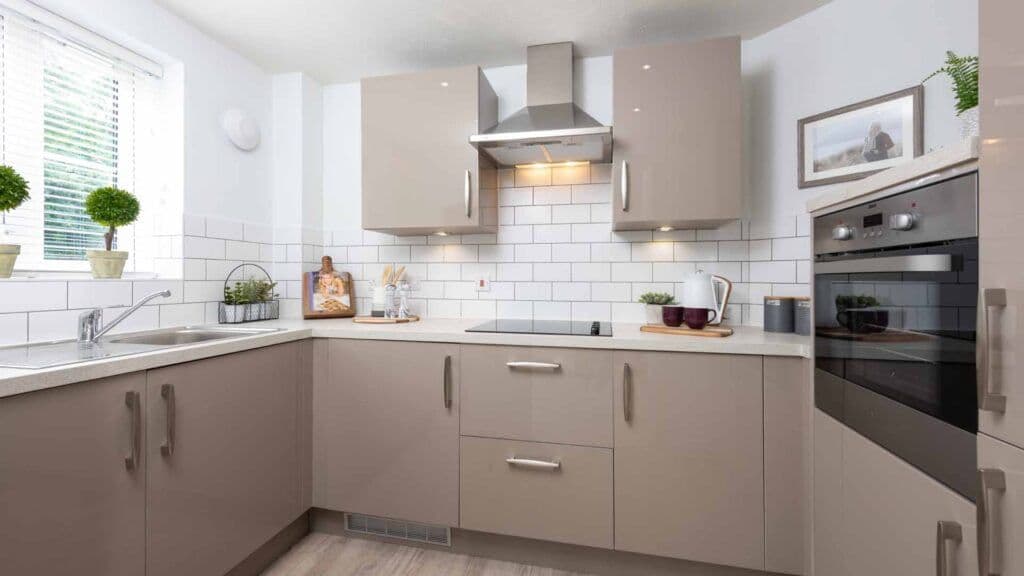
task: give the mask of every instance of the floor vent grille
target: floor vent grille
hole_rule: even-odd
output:
[[[451,546],[451,532],[449,527],[410,522],[359,514],[349,514],[345,513],[345,527],[348,531],[442,546]]]

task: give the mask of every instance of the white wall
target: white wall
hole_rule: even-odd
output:
[[[978,0],[835,0],[821,8],[743,44],[746,177],[750,215],[755,218],[787,216],[803,210],[805,201],[828,191],[828,187],[797,189],[796,127],[798,119],[919,84],[923,78],[943,64],[946,49],[962,54],[978,54]],[[959,127],[948,80],[938,77],[925,84],[925,152],[957,140]]]
[[[179,62],[184,68],[184,207],[185,213],[224,217],[241,221],[271,224],[270,150],[271,96],[269,76],[248,60],[228,49],[150,0],[34,0],[44,7],[150,57],[169,62]],[[254,152],[241,152],[228,142],[220,127],[219,117],[228,108],[241,108],[255,117],[261,124],[264,144]]]

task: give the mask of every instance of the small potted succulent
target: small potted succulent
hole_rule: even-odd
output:
[[[934,72],[923,80],[926,81],[937,75],[945,74],[952,78],[956,112],[961,121],[961,137],[966,138],[979,135],[979,58],[975,56],[959,56],[951,51],[946,51],[946,57],[945,66]]]
[[[642,294],[639,298],[639,302],[645,304],[645,311],[646,323],[649,325],[659,325],[663,323],[663,307],[667,305],[671,305],[675,303],[674,297],[670,294],[666,293],[649,292]]]
[[[11,167],[4,165],[0,165],[0,219],[0,224],[6,224],[6,213],[18,207],[29,198],[29,188],[27,182]],[[17,257],[20,253],[20,246],[16,244],[6,244],[0,243],[0,278],[10,278]],[[0,234],[6,234],[6,230],[0,225]]]
[[[117,229],[135,222],[140,210],[139,201],[133,194],[115,187],[103,187],[93,191],[85,198],[85,212],[94,221],[109,228],[104,236],[106,250],[88,250],[87,255],[94,279],[122,278],[124,266],[129,255],[128,251],[116,251],[112,249]]]

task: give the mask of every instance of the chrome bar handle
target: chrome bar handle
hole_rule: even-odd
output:
[[[621,192],[622,212],[629,212],[629,166],[627,161],[623,160],[621,170],[621,179],[620,188]]]
[[[129,452],[125,459],[125,466],[127,470],[132,471],[138,468],[140,446],[141,416],[140,396],[138,392],[134,391],[128,391],[125,395],[125,403],[130,412],[129,421],[130,421],[129,432]]]
[[[1006,409],[1006,396],[991,392],[992,355],[991,336],[989,315],[990,308],[999,307],[1003,308],[1007,306],[1007,294],[1005,289],[989,288],[981,291],[978,309],[979,319],[982,326],[981,333],[982,341],[978,342],[976,348],[976,363],[978,368],[976,372],[979,409],[991,412],[1004,413]]]
[[[513,456],[505,460],[510,466],[514,466],[552,471],[558,471],[561,467],[561,463],[558,461],[549,461],[525,458],[520,458]]]
[[[535,369],[558,370],[562,367],[557,363],[538,362],[528,361],[512,361],[506,363],[506,366],[511,369]]]
[[[992,571],[992,543],[995,538],[989,525],[990,513],[989,508],[988,493],[993,490],[1000,491],[1006,491],[1006,480],[1004,471],[990,468],[982,468],[978,470],[979,476],[979,488],[980,492],[976,506],[977,525],[978,562],[980,576],[999,576],[1002,571]]]
[[[447,410],[452,406],[451,388],[451,356],[449,355],[444,357],[442,375],[442,385],[443,405]]]
[[[464,191],[464,199],[465,213],[466,217],[471,217],[471,208],[470,204],[471,198],[471,170],[465,170]]]
[[[952,576],[948,560],[947,547],[947,542],[953,542],[959,544],[962,540],[962,528],[960,524],[952,521],[940,521],[937,523],[936,546],[936,576]]]
[[[626,423],[631,423],[633,414],[633,390],[632,371],[629,363],[624,363],[623,368],[623,416]]]
[[[161,453],[165,456],[172,456],[174,451],[175,437],[176,404],[174,386],[171,384],[163,384],[161,387],[161,393],[166,405],[166,418],[165,431],[166,437],[165,441],[161,446]]]

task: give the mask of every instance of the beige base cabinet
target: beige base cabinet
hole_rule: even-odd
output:
[[[858,576],[868,574],[898,574],[902,576],[934,576],[943,561],[949,576],[965,576],[977,574],[977,557],[975,505],[867,439],[820,412],[815,412],[815,489],[814,574],[833,576]]]
[[[216,576],[226,573],[301,514],[299,441],[298,428],[302,343],[291,343],[156,369],[147,373],[147,442],[148,476],[146,531],[146,576]]]
[[[15,575],[80,576],[84,575],[137,576],[145,573],[146,472],[146,452],[132,443],[142,441],[141,415],[134,407],[145,398],[145,374],[131,374],[0,399],[0,573]]]
[[[362,226],[366,229],[401,235],[411,234],[493,232],[497,230],[497,172],[492,163],[469,143],[469,137],[486,130],[497,123],[497,97],[480,69],[474,65],[406,74],[362,79],[361,86],[362,125]]]
[[[762,357],[640,352],[614,352],[615,435],[614,440],[615,548],[621,550],[762,570],[764,566],[765,542],[764,501]]]
[[[314,385],[314,507],[450,526],[459,525],[459,345],[448,344],[354,340],[332,340],[324,347],[318,346],[317,367]]]
[[[741,217],[742,96],[739,37],[730,37],[692,43],[652,45],[620,49],[615,52],[613,66],[613,95],[615,143],[613,170],[613,225],[616,230],[647,230],[663,226],[682,228],[713,228]]]
[[[979,498],[979,517],[985,520],[978,525],[977,540],[979,544],[980,566],[988,571],[982,574],[1007,576],[1024,573],[1024,492],[1024,450],[980,433],[978,437],[980,475],[983,492]]]

